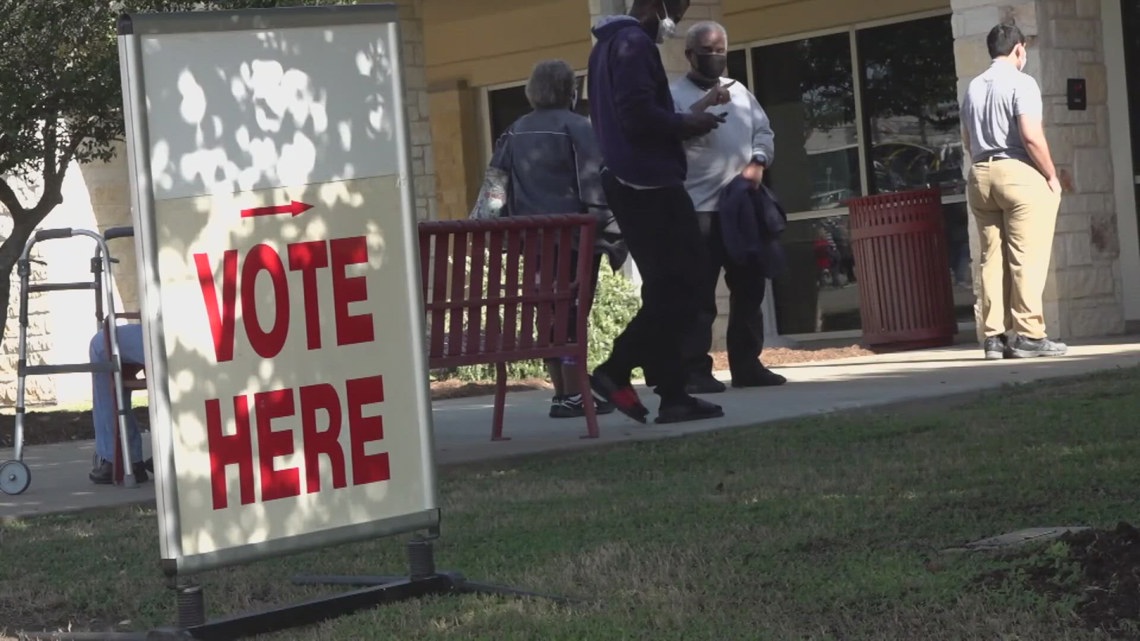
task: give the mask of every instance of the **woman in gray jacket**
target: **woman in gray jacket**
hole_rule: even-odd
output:
[[[601,157],[588,119],[574,112],[577,100],[574,70],[563,60],[540,61],[534,68],[524,91],[534,110],[514,122],[496,142],[489,169],[489,182],[495,174],[505,187],[489,198],[485,194],[480,203],[490,211],[482,215],[534,215],[590,212],[598,216],[600,239],[588,257],[593,262],[591,288],[596,288],[602,254],[608,254],[616,270],[624,258],[620,245],[614,242],[616,227],[607,206],[601,183]],[[555,393],[550,412],[552,418],[584,417],[582,398],[572,362],[549,360],[546,364]],[[613,406],[596,398],[598,414],[613,412]],[[578,330],[572,314],[570,335],[575,337]],[[580,251],[573,250],[571,263],[576,266]]]

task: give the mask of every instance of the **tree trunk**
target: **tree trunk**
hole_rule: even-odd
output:
[[[0,346],[6,334],[8,314],[14,273],[14,269],[23,251],[25,244],[47,213],[40,214],[34,210],[12,213],[13,226],[12,233],[0,245],[0,309],[5,310],[5,318],[3,323],[0,327]]]

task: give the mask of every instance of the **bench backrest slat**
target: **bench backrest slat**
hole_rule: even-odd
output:
[[[587,250],[572,271],[570,251],[576,236],[579,246],[592,248],[597,218],[587,214],[568,215],[522,216],[503,219],[423,222],[419,226],[422,276],[427,320],[429,363],[432,368],[566,356],[585,357],[586,302],[593,294],[588,287],[594,252]],[[579,340],[569,341],[570,313],[578,313]]]

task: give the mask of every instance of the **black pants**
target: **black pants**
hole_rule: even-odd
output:
[[[728,325],[726,340],[729,363],[733,378],[740,380],[754,378],[760,366],[759,358],[764,345],[764,333],[762,309],[766,287],[766,280],[759,265],[737,265],[727,258],[721,233],[718,212],[697,212],[697,218],[701,234],[710,258],[702,276],[698,320],[683,342],[683,353],[687,376],[712,376],[713,359],[709,354],[713,340],[713,327],[718,314],[716,291],[722,267],[730,294]]]
[[[620,385],[626,384],[634,367],[642,366],[648,380],[653,380],[658,394],[666,402],[683,396],[686,379],[681,348],[682,339],[692,331],[697,319],[701,275],[708,271],[707,249],[701,240],[692,201],[682,186],[643,190],[627,187],[607,172],[602,175],[605,193],[631,255],[642,277],[642,305],[640,311],[614,343],[610,358],[599,367]]]

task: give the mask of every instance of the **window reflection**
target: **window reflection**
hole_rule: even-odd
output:
[[[780,334],[805,334],[860,329],[859,293],[847,215],[825,217],[790,221],[784,235],[784,245],[788,259],[788,268],[783,277],[773,282],[774,293],[776,297],[777,325]]]
[[[777,142],[777,158],[767,177],[790,213],[841,207],[846,199],[862,195],[859,164],[859,143],[856,127],[850,38],[847,32],[755,48],[752,52],[755,94],[771,119]]]
[[[867,121],[867,135],[871,142],[871,186],[876,193],[894,192],[940,185],[944,195],[964,194],[964,185],[956,71],[953,53],[953,37],[949,16],[937,17],[862,30],[856,34],[862,69],[862,108]]]
[[[973,292],[972,265],[969,243],[968,220],[969,216],[967,202],[945,203],[943,208],[951,280],[953,284],[953,295],[956,319],[960,322],[969,322],[974,320],[974,312],[975,296]]]

